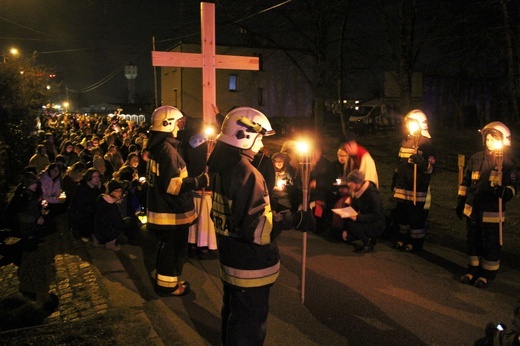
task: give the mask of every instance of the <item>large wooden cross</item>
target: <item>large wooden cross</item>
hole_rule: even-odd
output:
[[[167,67],[203,68],[202,77],[203,91],[202,95],[203,105],[203,123],[216,123],[213,105],[217,106],[216,97],[216,69],[259,70],[259,57],[251,57],[224,55],[216,55],[215,36],[215,4],[211,3],[201,2],[201,54],[197,53],[168,52],[152,51],[152,66]]]

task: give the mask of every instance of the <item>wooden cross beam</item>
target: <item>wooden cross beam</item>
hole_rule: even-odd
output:
[[[216,97],[216,69],[257,70],[259,70],[259,57],[253,57],[222,55],[216,55],[215,36],[215,4],[211,3],[201,2],[201,41],[202,53],[189,53],[152,51],[152,66],[168,67],[202,68],[203,100],[203,123],[216,123],[213,105],[217,106]]]

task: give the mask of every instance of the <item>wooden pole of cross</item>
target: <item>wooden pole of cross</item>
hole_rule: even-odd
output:
[[[216,99],[216,69],[253,70],[259,70],[259,57],[220,55],[216,55],[215,32],[215,3],[201,2],[201,53],[165,52],[152,50],[152,65],[158,67],[171,67],[202,68],[202,81],[203,123],[208,124],[216,124],[213,106],[217,104]]]

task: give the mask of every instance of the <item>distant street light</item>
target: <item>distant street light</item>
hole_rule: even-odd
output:
[[[16,48],[13,47],[9,49],[9,54],[14,58],[18,57],[19,55],[19,50]],[[3,54],[3,62],[6,63],[7,59],[7,53]]]

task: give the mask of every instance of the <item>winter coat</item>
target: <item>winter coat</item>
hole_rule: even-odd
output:
[[[23,237],[28,237],[36,235],[38,225],[37,224],[38,220],[41,215],[41,200],[35,192],[24,188],[20,185],[16,190],[6,208],[6,226],[19,233]]]
[[[394,188],[394,198],[400,202],[413,203],[414,187],[414,163],[409,159],[416,151],[414,147],[414,137],[403,139],[398,155],[398,162],[394,172],[392,184]],[[426,169],[422,170],[417,164],[416,185],[416,201],[417,205],[423,205],[427,210],[431,203],[431,199],[429,191],[429,184],[432,173],[433,173],[436,160],[433,146],[429,138],[423,136],[419,139],[418,144],[417,153],[422,155],[427,164]]]
[[[47,154],[43,155],[41,155],[37,153],[32,156],[29,161],[29,165],[33,165],[35,166],[38,173],[42,172],[48,166],[50,162],[48,157]]]
[[[494,195],[494,186],[499,184],[499,176],[496,157],[487,151],[482,151],[473,155],[470,159],[464,172],[463,179],[458,192],[458,203],[464,206],[464,214],[470,218],[477,220],[478,222],[499,223],[499,198]],[[508,156],[504,156],[502,171],[502,180],[500,184],[504,186],[512,192],[508,194],[504,194],[505,198],[502,198],[502,220],[505,219],[506,202],[515,196],[518,189],[518,183],[516,175],[516,165],[510,160]]]
[[[183,179],[188,177],[187,168],[183,159],[178,152],[177,147],[181,144],[169,133],[152,131],[150,139],[147,147],[150,151],[147,174],[148,190],[147,206],[148,208],[148,217],[147,228],[155,230],[162,230],[183,229],[188,230],[189,226],[195,223],[197,219],[197,213],[194,206],[193,198],[191,192],[192,188],[183,183]]]
[[[61,179],[59,176],[53,180],[49,175],[47,171],[46,171],[41,174],[40,178],[41,186],[43,193],[42,198],[50,204],[55,204],[60,203],[59,198],[62,191],[61,184]]]
[[[371,226],[377,233],[382,234],[386,225],[386,221],[380,195],[377,187],[373,182],[366,180],[360,190],[354,194],[351,204],[352,208],[358,212],[356,222],[360,224],[366,224]]]
[[[68,209],[68,218],[70,227],[80,230],[85,230],[85,233],[91,233],[93,229],[96,204],[97,197],[102,193],[99,187],[90,188],[86,181],[81,181],[77,187]]]
[[[268,187],[263,176],[251,163],[253,154],[235,148],[218,141],[214,150],[208,161],[209,171],[215,174],[212,184],[212,197],[213,201],[211,215],[217,235],[222,280],[229,284],[240,287],[256,287],[268,285],[275,282],[279,274],[280,265],[278,248],[274,240],[279,231],[274,225],[270,204]]]
[[[321,156],[316,163],[316,164],[310,173],[309,181],[316,180],[316,187],[310,191],[310,202],[315,201],[320,201],[327,202],[332,199],[332,193],[333,185],[336,179],[335,174],[332,163],[327,159],[323,156]]]
[[[94,225],[94,233],[97,240],[101,243],[106,243],[118,238],[123,230],[124,226],[124,222],[120,212],[119,207],[116,201],[112,196],[106,194],[102,194],[96,199]]]

